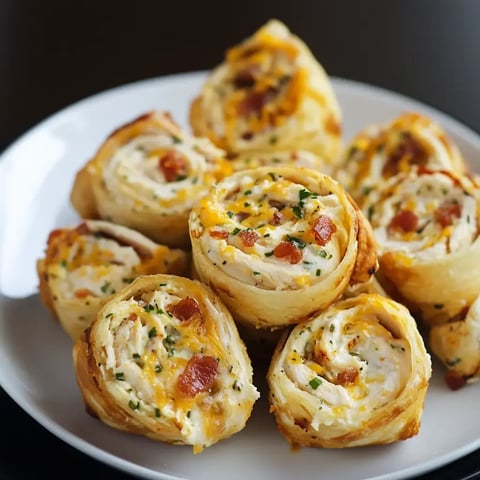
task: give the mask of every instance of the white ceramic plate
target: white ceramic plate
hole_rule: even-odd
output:
[[[277,431],[272,416],[268,414],[265,388],[245,431],[194,456],[190,447],[169,446],[113,430],[86,414],[73,373],[70,341],[41,305],[36,290],[35,261],[42,253],[48,233],[53,228],[76,223],[79,219],[69,204],[68,197],[75,173],[113,129],[147,110],[156,109],[170,110],[178,121],[187,128],[188,105],[199,90],[205,73],[194,73],[149,80],[111,90],[80,102],[51,117],[24,135],[4,153],[0,167],[0,383],[10,396],[34,418],[50,431],[77,449],[102,461],[136,475],[156,479],[243,479],[247,478],[288,479],[334,478],[340,480],[365,478],[378,480],[409,477],[438,467],[480,447],[480,417],[478,413],[479,383],[453,393],[443,384],[442,371],[436,364],[426,402],[421,431],[417,437],[394,445],[343,450],[303,449],[293,452]],[[475,133],[448,117],[417,102],[387,91],[349,81],[334,79],[334,86],[343,110],[346,139],[369,123],[386,121],[406,110],[417,110],[437,119],[457,143],[475,170],[480,171],[480,139]],[[255,383],[262,385],[261,377]]]

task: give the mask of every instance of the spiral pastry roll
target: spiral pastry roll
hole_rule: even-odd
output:
[[[463,158],[455,144],[450,141],[446,134],[439,125],[430,119],[417,113],[404,113],[387,125],[372,126],[367,128],[356,136],[346,150],[337,172],[336,176],[360,205],[367,194],[380,183],[399,173],[406,172],[421,166],[436,170],[450,170],[460,173],[466,172],[466,166]]]
[[[421,316],[428,325],[442,323],[453,318],[474,301],[480,290],[480,270],[471,267],[480,261],[479,221],[480,203],[480,187],[468,177],[456,175],[450,172],[436,171],[420,168],[418,172],[396,175],[386,185],[377,188],[375,193],[364,205],[378,245],[380,265],[379,278],[383,278],[395,288],[395,296]]]
[[[194,266],[200,279],[214,288],[230,309],[235,319],[247,326],[273,329],[292,323],[298,323],[313,312],[325,308],[337,298],[348,285],[367,281],[377,268],[377,261],[371,232],[367,221],[339,184],[328,176],[312,170],[290,167],[262,167],[257,169],[239,172],[223,180],[192,211],[189,222]]]
[[[270,390],[270,403],[279,429],[289,442],[296,445],[337,448],[389,443],[410,438],[418,433],[426,391],[431,374],[431,363],[413,318],[405,307],[391,300],[375,294],[364,294],[338,302],[308,322],[297,326],[278,343],[267,377]]]
[[[198,282],[170,275],[152,275],[138,278],[104,306],[91,326],[74,348],[74,361],[78,383],[89,411],[112,427],[173,444],[192,445],[195,453],[243,429],[251,413],[253,405],[259,395],[252,383],[252,368],[244,346],[229,312],[213,292]]]
[[[72,204],[82,217],[107,219],[137,230],[156,241],[172,246],[188,247],[188,216],[192,207],[208,190],[215,182],[231,171],[231,167],[223,158],[223,152],[215,147],[206,139],[195,138],[182,131],[166,112],[150,112],[113,132],[83,169],[77,174],[71,196]]]
[[[266,166],[291,166],[308,168],[326,173],[329,169],[328,164],[318,156],[310,152],[303,150],[294,150],[290,151],[276,151],[252,152],[235,156],[230,160],[234,172]]]
[[[468,383],[472,383],[478,381],[480,374],[480,297],[477,297],[470,307],[466,307],[455,317],[451,319],[446,323],[434,325],[429,332],[429,343],[432,351],[442,362],[446,366],[447,370],[445,377],[446,382],[452,390],[456,390]]]
[[[189,256],[181,250],[173,249],[157,244],[133,230],[104,221],[86,220],[75,228],[65,228],[52,231],[49,235],[45,257],[37,262],[37,267],[42,301],[59,320],[65,330],[75,342],[91,323],[100,309],[118,291],[130,283],[137,276],[156,273],[186,274],[189,267]]]
[[[193,102],[190,113],[190,123],[195,134],[208,137],[217,145],[233,154],[250,151],[303,149],[311,151],[332,162],[338,155],[341,141],[341,120],[340,109],[326,73],[303,42],[289,32],[286,26],[276,20],[271,20],[249,38],[227,52],[224,63],[215,68],[206,82],[200,94]]]

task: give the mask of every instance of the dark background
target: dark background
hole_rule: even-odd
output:
[[[270,1],[189,1],[169,0],[122,2],[94,1],[0,0],[0,152],[18,136],[49,115],[79,99],[112,87],[141,79],[173,73],[211,68],[221,61],[225,49],[250,34],[269,18],[276,17],[282,20],[308,44],[329,74],[365,82],[400,92],[434,106],[480,132],[480,1],[472,0]],[[93,478],[122,479],[130,478],[77,452],[53,436],[32,420],[0,390],[1,422],[0,479],[60,478],[83,479],[90,474]],[[480,466],[480,451],[427,477],[433,479],[466,478]]]

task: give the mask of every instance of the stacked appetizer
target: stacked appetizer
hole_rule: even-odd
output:
[[[453,389],[480,377],[480,274],[470,267],[480,255],[480,186],[469,175],[462,155],[436,122],[415,113],[403,114],[388,124],[365,128],[341,154],[341,113],[328,77],[304,43],[274,19],[227,53],[224,62],[213,70],[190,108],[190,121],[194,136],[182,130],[167,112],[152,111],[115,130],[76,176],[70,199],[83,220],[77,227],[54,230],[49,236],[45,256],[37,265],[42,300],[73,339],[76,377],[88,411],[110,426],[164,442],[193,446],[195,453],[243,429],[259,395],[252,381],[252,366],[243,340],[260,344],[277,343],[273,355],[266,347],[259,358],[269,363],[267,378],[271,408],[281,433],[291,444],[335,448],[391,443],[418,434],[432,367],[414,316],[428,328],[430,347],[448,368],[447,381]]]

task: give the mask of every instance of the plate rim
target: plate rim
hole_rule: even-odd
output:
[[[48,416],[38,411],[28,398],[21,395],[5,381],[5,377],[0,372],[0,386],[15,403],[27,413],[29,417],[55,436],[77,450],[95,460],[132,475],[146,478],[168,480],[188,480],[188,479],[151,469],[111,453],[83,439]],[[15,155],[15,150],[39,130],[47,128],[60,118],[79,108],[83,108],[107,96],[120,94],[124,91],[155,85],[167,84],[178,79],[200,79],[208,74],[209,70],[197,70],[147,78],[105,89],[71,103],[40,120],[17,137],[0,152],[0,175],[10,162],[9,158]],[[386,97],[400,104],[407,103],[419,108],[448,125],[447,130],[456,130],[480,151],[480,133],[451,115],[429,104],[406,95],[377,85],[341,77],[329,76],[335,90],[337,87],[355,91],[355,93]],[[370,477],[365,480],[386,480],[406,478],[432,472],[462,458],[480,448],[480,433],[477,439],[455,450],[417,465],[401,469],[394,472]],[[0,293],[0,305],[3,297]]]

